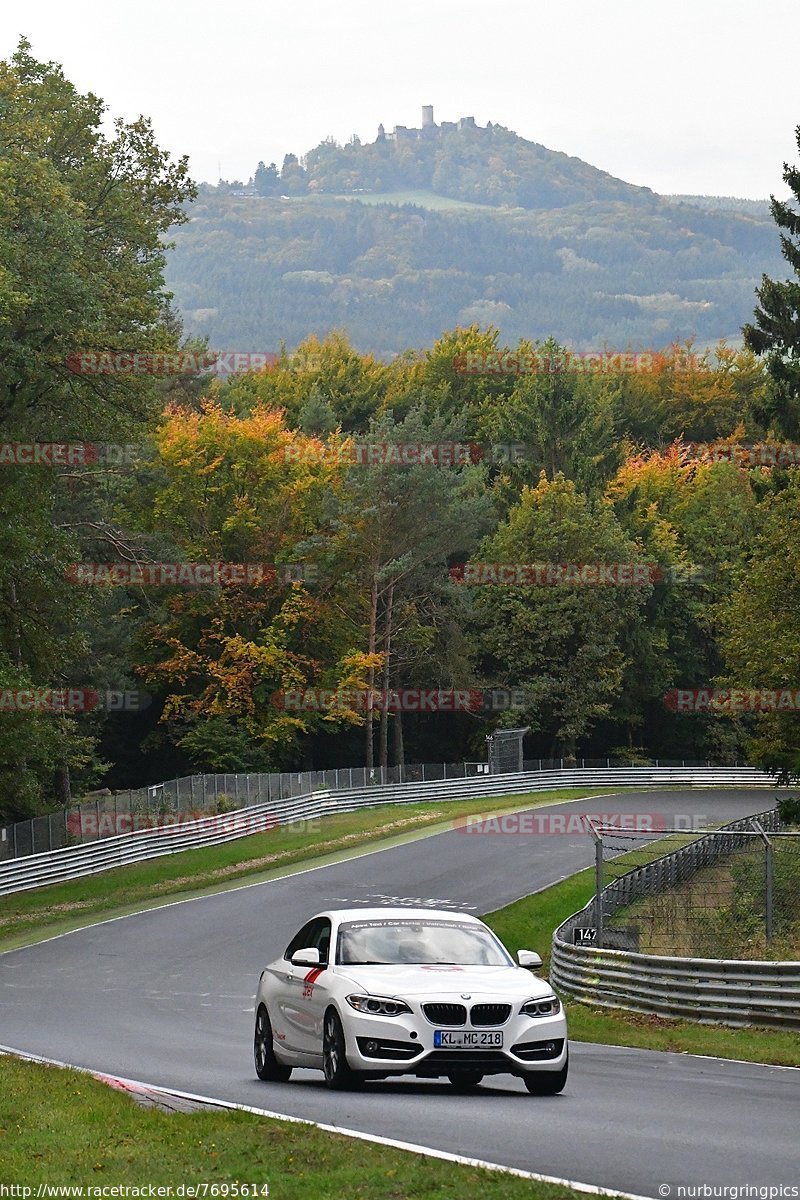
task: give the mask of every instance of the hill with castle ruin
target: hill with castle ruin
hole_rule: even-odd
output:
[[[243,195],[353,195],[390,193],[421,189],[462,201],[489,205],[529,208],[554,208],[590,201],[616,200],[648,204],[656,199],[651,189],[631,185],[578,159],[527,140],[498,124],[479,126],[471,116],[435,124],[432,106],[423,106],[421,127],[415,128],[395,125],[389,133],[380,124],[375,142],[363,143],[355,137],[344,146],[328,138],[304,156],[302,161],[289,154],[279,175],[274,163],[268,168],[261,162],[250,184],[234,189]]]
[[[740,326],[752,317],[755,290],[763,272],[773,277],[783,271],[778,236],[766,203],[707,197],[669,198],[627,183],[581,160],[531,142],[498,125],[478,126],[470,116],[436,125],[431,106],[425,106],[420,127],[380,127],[374,143],[324,141],[301,158],[287,153],[281,168],[260,163],[251,181],[202,185],[187,224],[176,230],[166,276],[190,334],[206,336],[212,347],[265,352],[334,329],[345,330],[357,348],[386,357],[429,345],[447,329],[472,324],[499,326],[504,340],[555,338],[579,350],[602,345],[645,350],[694,337],[701,347],[723,338],[738,342]]]

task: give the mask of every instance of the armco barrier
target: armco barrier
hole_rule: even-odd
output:
[[[554,939],[550,973],[550,979],[555,989],[591,1006],[619,1008],[668,1017],[741,1026],[754,1025],[800,1029],[800,962],[777,962],[675,958],[612,950],[593,950],[560,942]]]
[[[572,915],[553,932],[550,979],[555,989],[593,1007],[618,1008],[661,1016],[738,1026],[756,1025],[800,1030],[800,962],[706,959],[647,954],[617,949],[576,946],[570,941],[574,927],[594,925],[595,897],[581,911]],[[603,890],[604,908],[612,912],[638,898],[645,873],[654,871],[661,888],[668,889],[711,861],[708,845],[723,831],[718,831],[712,838],[702,838],[654,862],[623,875]],[[719,848],[719,854],[736,847],[738,830],[748,828],[747,818],[722,827],[731,833]],[[776,812],[757,814],[763,828],[773,829],[778,825]]]
[[[135,831],[84,844],[10,860],[0,864],[0,895],[31,889],[92,874],[187,849],[218,844],[299,820],[352,811],[362,807],[525,794],[557,788],[679,786],[776,786],[770,777],[754,768],[677,768],[629,767],[528,772],[463,779],[317,792],[173,825]]]

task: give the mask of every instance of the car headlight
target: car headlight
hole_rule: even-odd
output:
[[[562,1006],[560,1001],[554,994],[553,996],[529,1000],[520,1008],[520,1013],[526,1015],[533,1017],[551,1016],[556,1015],[561,1011]]]
[[[410,1008],[404,1001],[393,998],[355,994],[351,994],[346,997],[348,1004],[358,1011],[367,1014],[392,1017],[411,1012]]]

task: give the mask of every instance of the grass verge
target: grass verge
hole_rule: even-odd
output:
[[[318,1130],[235,1111],[206,1111],[173,1114],[138,1107],[131,1098],[81,1073],[0,1056],[0,1156],[4,1184],[35,1188],[39,1183],[83,1186],[85,1198],[114,1186],[144,1187],[153,1186],[207,1185],[207,1197],[236,1197],[232,1184],[239,1183],[238,1195],[269,1196],[283,1200],[341,1200],[341,1196],[371,1200],[450,1200],[457,1196],[480,1196],[495,1200],[576,1200],[581,1194],[571,1189],[447,1162]],[[257,1191],[242,1192],[242,1185],[256,1185]]]
[[[800,1041],[796,1032],[754,1027],[739,1029],[664,1018],[614,1009],[598,1009],[566,1000],[570,1040],[664,1051],[673,1051],[786,1066],[800,1066]],[[541,892],[518,901],[483,918],[513,952],[520,948],[536,949],[543,958],[545,972],[549,962],[552,932],[561,922],[584,906],[594,894],[594,869],[590,868]],[[661,854],[665,838],[657,849],[647,848],[650,859]],[[644,851],[636,851],[639,862],[644,856]]]
[[[604,789],[571,788],[505,797],[403,805],[385,805],[275,827],[271,830],[215,846],[181,852],[72,881],[0,897],[0,952],[105,918],[152,907],[171,897],[185,898],[207,891],[222,890],[233,883],[273,878],[300,864],[321,865],[328,859],[346,857],[359,847],[397,844],[405,840],[446,829],[458,817],[536,807],[571,799],[609,793]]]

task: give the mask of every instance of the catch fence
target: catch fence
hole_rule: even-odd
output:
[[[555,987],[588,1004],[739,1025],[756,1024],[800,1029],[800,829],[785,827],[776,808],[714,830],[692,831],[663,830],[654,845],[650,834],[595,826],[595,894],[584,909],[570,917],[554,932],[550,976]]]

